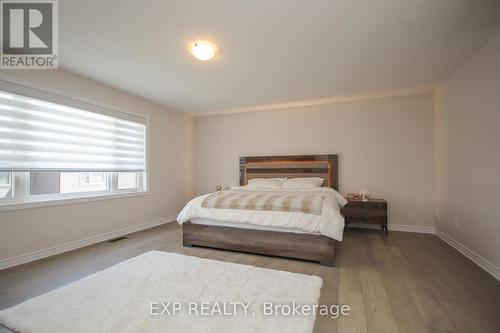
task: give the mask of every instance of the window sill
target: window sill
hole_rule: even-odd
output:
[[[43,207],[75,204],[95,201],[99,201],[123,198],[141,196],[149,195],[149,191],[143,191],[141,192],[134,192],[105,194],[80,196],[77,197],[73,196],[64,198],[56,199],[43,199],[21,202],[10,202],[0,203],[0,212],[24,209],[37,208]]]

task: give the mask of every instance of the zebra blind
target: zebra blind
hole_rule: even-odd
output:
[[[0,91],[0,171],[144,171],[146,167],[146,121],[134,121],[49,102],[4,91]]]

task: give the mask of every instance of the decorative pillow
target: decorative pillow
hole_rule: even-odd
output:
[[[247,187],[254,188],[263,188],[278,189],[282,188],[282,185],[286,178],[253,178],[248,181],[248,183]]]
[[[288,189],[301,189],[320,188],[323,183],[324,179],[319,177],[308,177],[306,178],[292,178],[286,179],[283,183],[282,187]]]

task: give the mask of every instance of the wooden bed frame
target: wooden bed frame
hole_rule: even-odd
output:
[[[315,261],[326,266],[334,266],[335,251],[336,241],[326,236],[287,232],[269,231],[243,228],[202,225],[188,222],[183,224],[183,243],[185,247],[199,246],[268,255]],[[301,155],[297,156],[274,156],[240,157],[240,185],[246,185],[249,179],[255,178],[294,177],[321,177],[325,179],[323,185],[338,190],[338,155]]]

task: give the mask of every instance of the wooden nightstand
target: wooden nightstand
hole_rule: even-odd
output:
[[[387,208],[387,202],[382,199],[370,199],[366,201],[349,199],[347,205],[342,208],[341,213],[344,217],[346,226],[353,223],[380,225],[387,235],[388,233],[387,223],[388,219]]]

